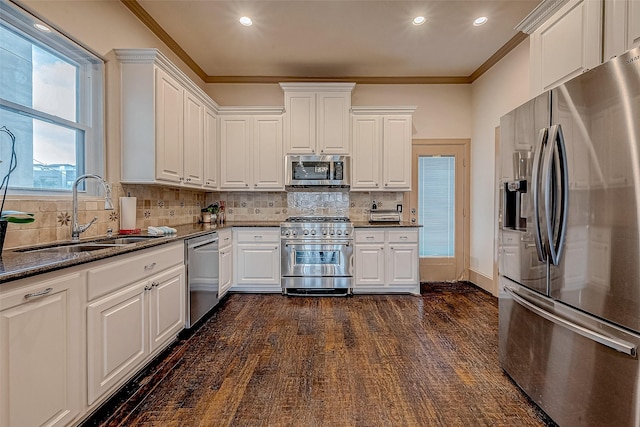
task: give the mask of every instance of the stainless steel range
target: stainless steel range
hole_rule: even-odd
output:
[[[353,283],[353,225],[348,218],[344,217],[291,217],[281,224],[281,282],[283,294],[349,295],[352,291]]]

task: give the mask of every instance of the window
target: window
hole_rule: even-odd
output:
[[[36,191],[69,191],[76,177],[85,173],[103,174],[103,61],[63,35],[46,26],[39,20],[11,3],[2,0],[0,4],[0,126],[6,126],[16,137],[17,168],[11,176],[10,187],[14,192],[25,193]],[[10,159],[10,144],[0,138],[0,160]],[[0,163],[0,177],[6,174],[9,161]]]
[[[418,196],[419,212],[419,223],[423,225],[420,231],[420,257],[454,257],[455,251],[455,156],[421,156],[418,160],[418,178],[420,183]]]

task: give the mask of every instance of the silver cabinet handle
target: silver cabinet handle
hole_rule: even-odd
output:
[[[633,357],[635,357],[637,352],[637,346],[629,342],[605,335],[572,322],[549,312],[539,307],[518,294],[517,291],[505,285],[504,290],[508,292],[515,301],[522,306],[559,326],[563,327],[586,338]]]
[[[27,294],[23,297],[26,299],[30,299],[40,297],[47,295],[53,291],[53,288],[49,287],[41,291],[36,292]]]
[[[408,236],[400,236],[399,238],[403,240],[409,239],[408,238]]]
[[[156,265],[156,263],[154,262],[150,264],[144,266],[144,270],[147,271],[152,270]]]

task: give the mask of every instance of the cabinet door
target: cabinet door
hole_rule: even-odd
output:
[[[3,294],[0,301],[0,426],[65,426],[78,415],[81,405],[81,328],[81,307],[78,292],[83,284],[79,273],[50,280],[38,281],[37,285],[21,288],[15,292]]]
[[[636,0],[628,0],[629,7],[627,17],[627,26],[628,30],[627,43],[627,50],[640,45],[640,2]]]
[[[387,276],[387,283],[392,286],[395,285],[413,285],[418,284],[418,248],[417,244],[389,244]]]
[[[156,159],[156,179],[173,182],[181,182],[183,178],[183,88],[180,83],[167,73],[160,69],[156,68]]]
[[[184,266],[182,265],[173,268],[151,279],[151,289],[149,293],[149,304],[150,350],[152,352],[174,337],[184,328],[185,322],[185,281]]]
[[[384,252],[384,244],[368,244],[364,245],[360,244],[356,245],[355,252],[355,287],[364,286],[378,286],[382,287],[385,285]]]
[[[280,258],[279,247],[277,243],[267,244],[237,244],[237,278],[236,283],[239,285],[247,284],[252,285],[271,285],[280,286]]]
[[[105,393],[117,385],[144,360],[148,353],[147,340],[147,333],[148,329],[145,308],[147,295],[146,282],[134,285],[89,304],[87,310],[87,346],[88,404],[90,405]]]
[[[232,256],[233,252],[231,246],[220,249],[219,254],[219,298],[222,298],[228,291],[232,284]]]
[[[202,101],[185,89],[184,97],[184,185],[202,187],[203,179],[203,169],[204,163],[203,159],[204,145],[204,106]]]
[[[531,73],[532,95],[536,95],[562,83],[601,63],[602,37],[602,0],[571,0],[554,15],[538,28],[531,36]]]
[[[282,120],[280,116],[275,117],[271,116],[258,116],[254,118],[253,147],[254,160],[253,175],[253,187],[257,189],[284,190],[284,161],[283,157]]]
[[[606,0],[604,7],[604,53],[603,62],[615,56],[619,55],[636,46],[640,45],[640,2],[636,0]]]
[[[285,93],[285,129],[284,134],[286,150],[286,154],[311,154],[315,153],[316,147],[316,92],[296,92],[294,93]]]
[[[350,124],[351,92],[331,92],[323,93],[321,92],[317,94],[317,102],[316,106],[317,110],[316,122],[317,130],[317,154],[350,154]]]
[[[220,188],[225,189],[249,189],[249,184],[251,181],[251,154],[250,150],[251,144],[251,117],[245,116],[227,116],[220,119],[221,153],[221,175]]]
[[[396,116],[385,116],[383,119],[383,166],[384,190],[402,190],[409,191],[411,188],[411,159],[412,137],[412,120],[411,116],[400,115]]]
[[[218,187],[218,153],[217,130],[217,119],[214,112],[207,107],[205,107],[204,116],[204,145],[203,149],[204,157],[204,179],[203,186],[208,188],[215,189]]]
[[[352,172],[351,189],[355,190],[359,189],[363,190],[380,189],[382,181],[382,164],[381,160],[382,152],[382,120],[380,116],[354,116],[352,122],[353,135],[352,142]]]

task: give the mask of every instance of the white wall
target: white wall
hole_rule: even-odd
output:
[[[529,99],[529,40],[526,39],[492,68],[472,84],[472,97],[471,101],[472,117],[471,170],[471,229],[470,266],[471,272],[483,276],[487,280],[479,283],[493,294],[497,294],[497,278],[493,277],[494,247],[494,219],[497,214],[494,209],[495,177],[495,130],[499,123],[500,117]]]

